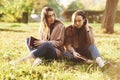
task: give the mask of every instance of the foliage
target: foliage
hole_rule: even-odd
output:
[[[23,12],[28,12],[28,14],[31,10],[31,6],[30,5],[32,4],[32,0],[28,1],[30,0],[3,0],[2,3],[1,7],[0,5],[1,10],[2,11],[0,12],[4,14],[1,20],[3,21],[14,22],[20,21],[21,18],[22,20],[22,16]]]
[[[46,5],[52,7],[55,11],[57,16],[60,17],[60,12],[63,10],[63,6],[58,3],[59,1],[54,0],[50,0],[48,4]]]
[[[43,7],[47,6],[51,7],[55,10],[57,17],[60,17],[60,12],[65,8],[63,6],[59,4],[59,0],[42,0],[44,1],[39,0],[35,0],[34,4],[33,5],[33,13],[40,14],[41,11]]]
[[[95,34],[96,44],[101,54],[104,59],[110,61],[112,65],[111,66],[111,67],[105,70],[104,71],[95,64],[88,64],[76,63],[64,60],[60,61],[54,61],[50,62],[45,60],[43,60],[43,64],[33,67],[32,68],[31,63],[23,63],[25,62],[20,63],[15,66],[9,65],[8,62],[19,58],[29,54],[26,48],[25,44],[25,40],[28,36],[32,35],[33,36],[38,37],[38,29],[39,23],[29,23],[26,25],[27,24],[11,23],[0,23],[0,37],[1,35],[0,42],[0,79],[3,80],[119,80],[120,78],[119,73],[120,75],[120,57],[120,33],[120,24],[115,24],[115,29],[116,33],[109,35],[111,34],[104,34],[100,32],[100,24],[89,24],[91,25],[93,29],[93,33]],[[65,26],[69,25],[71,23],[65,23]]]
[[[70,10],[75,10],[79,9],[78,5],[78,1],[73,1],[73,3],[72,1],[70,5],[68,5],[67,9]],[[76,6],[76,4],[77,4],[77,5]],[[79,6],[80,6],[80,5],[79,4]]]
[[[47,5],[49,2],[49,0],[33,0],[33,10],[35,10],[35,13],[40,13],[41,9],[42,11],[43,6]]]
[[[58,17],[60,17],[60,11],[64,8],[60,5],[59,4],[56,0],[42,0],[44,1],[40,0],[2,0],[0,4],[0,11],[1,9],[0,13],[0,17],[1,17],[0,21],[11,22],[21,22],[21,21],[23,17],[23,13],[28,12],[26,13],[31,14],[32,11],[35,11],[32,13],[35,13],[40,14],[41,10],[44,6],[48,6],[52,7],[55,11]]]
[[[71,5],[70,3],[66,9],[62,11],[62,16],[68,21],[72,20],[71,19],[71,16],[73,12],[79,9],[84,9],[84,6],[79,2],[81,1],[73,1],[72,3],[71,1]],[[77,5],[76,6],[76,4],[77,4]]]

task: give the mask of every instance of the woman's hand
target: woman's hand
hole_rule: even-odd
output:
[[[80,54],[76,52],[73,52],[73,54],[74,58],[79,59],[80,58]]]
[[[85,62],[89,64],[94,63],[94,61],[89,59]]]
[[[77,52],[73,52],[74,58],[78,59],[82,59],[83,60],[87,63],[89,64],[94,63],[94,61],[86,58],[81,55],[78,53]]]
[[[35,46],[39,46],[45,42],[46,41],[40,40],[35,40],[34,43]]]

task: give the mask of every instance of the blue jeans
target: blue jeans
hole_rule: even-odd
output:
[[[31,48],[28,44],[29,40],[29,38],[27,38],[26,41],[27,46],[29,50],[34,57],[35,58],[40,57],[44,57],[46,59],[57,59],[57,56],[55,48],[52,43],[48,42],[46,42],[42,44],[40,45],[42,46],[39,46],[35,49]]]
[[[100,57],[100,54],[95,44],[91,44],[88,48],[89,49],[84,50],[84,51],[81,55],[85,56],[87,58],[92,60],[98,57]],[[64,53],[64,56],[70,59],[74,59],[74,58],[73,54],[67,51]]]

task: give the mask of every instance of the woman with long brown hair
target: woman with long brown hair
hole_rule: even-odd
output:
[[[27,45],[30,51],[30,54],[23,58],[21,58],[17,60],[12,62],[14,64],[18,63],[18,62],[27,60],[31,58],[34,58],[35,59],[34,64],[34,65],[39,63],[40,62],[40,58],[51,59],[60,59],[61,56],[64,50],[63,51],[64,47],[63,49],[64,41],[64,33],[65,29],[64,25],[60,20],[56,19],[54,10],[52,8],[48,7],[44,7],[42,10],[41,15],[41,23],[39,31],[40,35],[39,34],[40,38],[39,39],[34,41],[33,43],[36,48],[30,47],[32,46]],[[27,42],[28,43],[30,39],[28,37]]]
[[[92,32],[92,28],[88,25],[88,20],[84,11],[78,10],[74,12],[72,16],[72,24],[67,27],[65,31],[65,44],[67,52],[64,53],[64,55],[70,58],[75,61],[79,61],[80,60],[81,62],[81,59],[86,61],[88,63],[92,63],[94,59],[97,62],[100,67],[104,67],[106,65],[104,60],[102,59],[100,54],[94,42],[94,37]]]

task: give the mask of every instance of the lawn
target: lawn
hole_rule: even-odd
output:
[[[111,63],[111,67],[105,70],[104,71],[95,64],[87,64],[75,63],[68,61],[64,60],[60,61],[54,61],[50,62],[45,60],[43,60],[43,64],[42,64],[38,66],[32,67],[31,63],[26,63],[22,62],[18,64],[15,66],[8,64],[9,61],[17,59],[26,55],[30,53],[29,52],[26,47],[25,44],[25,39],[31,35],[37,38],[38,37],[38,33],[39,23],[30,23],[26,24],[18,23],[0,23],[0,80],[119,80],[120,78],[119,73],[120,75],[120,28],[120,24],[115,24],[115,33],[113,34],[105,34],[101,33],[100,28],[100,24],[95,24],[97,23],[91,24],[90,25],[92,26],[95,37],[95,42],[103,58]],[[69,23],[65,23],[66,27]]]

